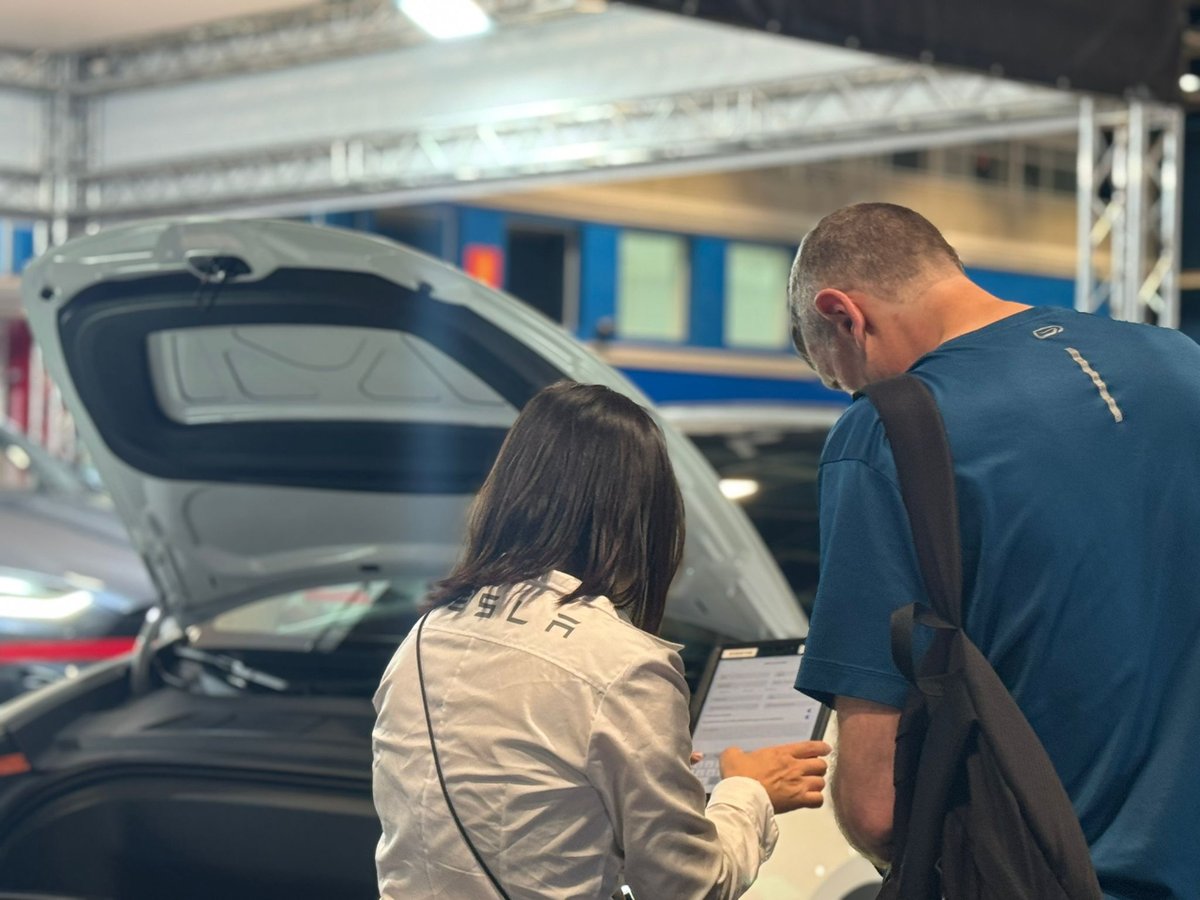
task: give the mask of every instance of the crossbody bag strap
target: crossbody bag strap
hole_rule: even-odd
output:
[[[433,758],[439,782],[449,811],[463,839],[475,860],[486,875],[499,895],[506,900],[511,899],[486,863],[470,838],[456,810],[447,787],[433,730],[424,677],[421,650],[421,636],[427,615],[422,617],[417,627],[416,640],[416,656],[421,695]]]
[[[962,572],[957,500],[951,454],[940,412],[928,388],[914,375],[902,375],[870,386],[864,390],[881,418],[895,459],[900,488],[913,537],[921,573],[932,608],[941,619],[957,628],[962,628]]]
[[[963,625],[961,552],[956,491],[951,453],[940,412],[930,390],[915,376],[906,374],[874,384],[864,390],[880,417],[892,451],[921,574],[932,611],[920,609],[915,602],[894,611],[890,622],[892,658],[903,675],[913,684],[917,680],[913,662],[913,634],[916,621],[938,628],[960,629]]]

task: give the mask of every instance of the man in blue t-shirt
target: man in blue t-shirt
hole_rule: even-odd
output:
[[[908,371],[925,381],[941,408],[955,464],[962,541],[966,632],[991,662],[1044,744],[1079,816],[1105,896],[1122,899],[1196,897],[1200,891],[1200,780],[1189,761],[1200,748],[1200,406],[1200,347],[1178,332],[1051,308],[1033,308],[992,296],[966,278],[956,253],[932,224],[911,210],[887,204],[859,204],[828,215],[805,239],[791,273],[789,295],[796,346],[826,383],[848,391]],[[890,659],[889,618],[893,610],[925,596],[890,448],[875,408],[862,397],[854,402],[829,435],[821,463],[821,578],[797,689],[836,706],[839,741],[832,797],[850,841],[879,862],[891,856],[893,745],[907,684]]]

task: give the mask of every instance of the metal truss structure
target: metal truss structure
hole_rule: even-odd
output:
[[[177,211],[432,191],[518,179],[579,178],[626,169],[744,168],[784,162],[815,161],[967,141],[1070,132],[1077,124],[1076,102],[1071,95],[1014,85],[984,76],[944,73],[925,66],[898,65],[812,79],[698,91],[552,109],[543,112],[474,123],[435,125],[407,132],[356,136],[229,157],[194,158],[132,168],[94,171],[84,176],[83,215],[96,219]]]
[[[41,219],[48,217],[49,207],[43,196],[43,180],[40,174],[13,170],[0,170],[0,216],[11,218]]]
[[[1181,187],[1183,144],[1183,113],[1179,109],[1151,106],[1136,100],[1118,112],[1099,113],[1092,98],[1081,101],[1079,131],[1076,308],[1089,313],[1105,309],[1115,318],[1172,327],[1179,326],[1180,237],[1182,216]]]
[[[50,61],[45,55],[0,49],[0,88],[8,88],[38,90],[48,89],[50,85]]]
[[[669,46],[675,19],[654,18],[652,38],[666,34],[660,56],[626,63],[672,74],[613,92],[588,84],[577,100],[537,102],[471,113],[429,109],[420,120],[349,115],[380,55],[423,41],[390,0],[332,0],[300,10],[222,23],[142,42],[50,56],[0,52],[0,90],[40,96],[45,103],[40,170],[8,166],[0,151],[0,214],[48,222],[54,242],[80,230],[127,218],[200,212],[293,213],[483,193],[528,184],[783,165],[946,145],[1067,134],[1079,134],[1079,307],[1167,325],[1178,321],[1180,113],[1140,102],[1104,101],[987,76],[858,56],[800,74],[790,61],[774,80],[745,83],[746,56],[710,61],[683,36]],[[604,8],[600,0],[482,0],[502,32],[512,27],[574,17]],[[175,111],[193,99],[207,135],[229,135],[236,140],[193,144],[164,125],[154,132],[154,98],[166,97]],[[277,108],[258,92],[268,72],[293,71],[321,97],[319,109]],[[503,57],[509,73],[542,53],[530,37],[521,56]],[[280,122],[302,119],[306,111],[317,124],[280,139]],[[121,122],[139,124],[138,141],[111,139]],[[235,103],[211,87],[219,83],[238,96]],[[530,68],[527,81],[548,77],[546,71]],[[654,82],[668,85],[655,95],[643,91]],[[611,58],[613,45],[597,40]]]
[[[397,14],[393,0],[336,0],[293,11],[255,16],[190,29],[176,36],[120,46],[91,48],[80,56],[80,75],[73,90],[87,94],[156,86],[198,78],[212,78],[310,64],[335,58],[401,48],[428,40],[408,19]],[[480,5],[500,29],[588,9],[590,0],[480,0]]]

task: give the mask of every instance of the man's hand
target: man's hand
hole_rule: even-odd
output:
[[[748,752],[732,746],[720,755],[721,777],[746,776],[759,781],[766,790],[777,814],[801,808],[818,808],[824,803],[823,794],[827,764],[823,757],[829,754],[832,748],[823,741],[809,741],[770,747]]]

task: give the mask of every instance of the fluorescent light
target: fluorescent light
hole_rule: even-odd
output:
[[[721,492],[728,498],[732,500],[740,500],[745,499],[757,493],[759,489],[759,483],[754,479],[725,478],[720,480],[719,485]]]
[[[0,594],[12,595],[25,597],[32,596],[34,592],[34,585],[26,579],[18,577],[8,576],[0,576]]]
[[[1200,75],[1188,72],[1180,76],[1179,81],[1180,89],[1186,93],[1194,93],[1200,90]]]
[[[45,596],[39,597],[19,594],[15,595],[0,594],[0,618],[54,621],[67,619],[79,614],[88,608],[93,602],[93,596],[90,592],[80,590],[54,596]]]
[[[446,40],[481,34],[489,30],[492,24],[490,19],[474,0],[399,0],[398,9],[419,27],[437,39]]]
[[[28,453],[21,447],[15,444],[11,444],[5,449],[5,454],[8,460],[17,468],[23,471],[28,470],[31,464],[31,459]]]

